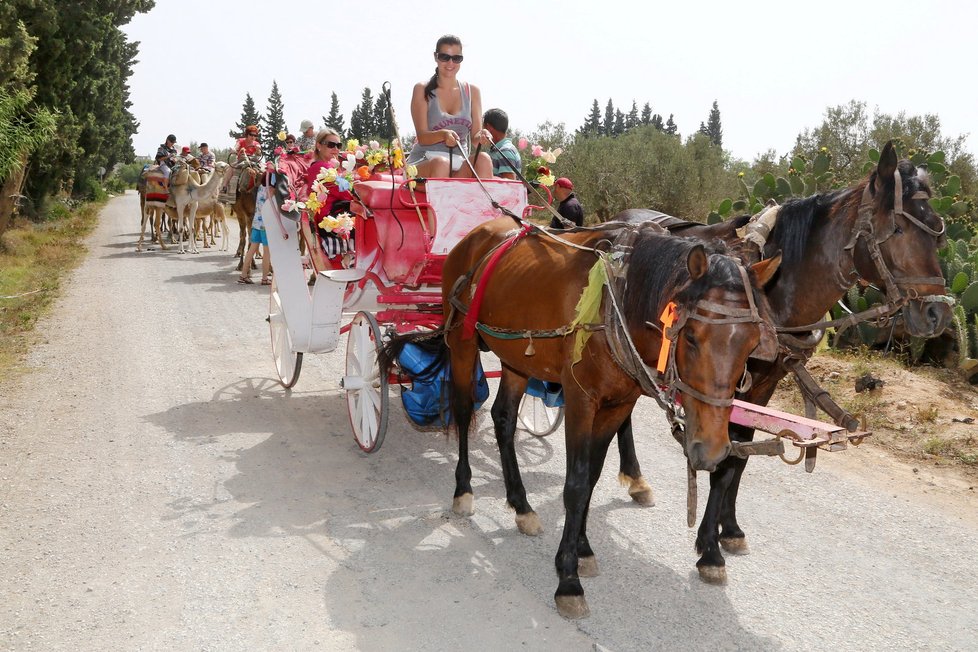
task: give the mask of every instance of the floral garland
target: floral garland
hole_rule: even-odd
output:
[[[563,152],[562,148],[556,148],[552,150],[544,149],[540,144],[535,144],[530,147],[530,153],[533,158],[526,163],[524,175],[529,182],[536,182],[549,187],[554,184],[556,176],[550,166],[555,163],[558,156]],[[517,144],[519,150],[525,150],[529,145],[527,138],[520,138]]]
[[[333,233],[345,240],[349,238],[354,227],[354,218],[349,212],[343,212],[335,216],[325,216],[319,223],[319,227],[328,232]]]

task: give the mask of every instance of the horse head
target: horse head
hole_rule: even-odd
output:
[[[664,284],[652,288],[652,301],[638,312],[647,314],[654,303],[655,319],[643,322],[646,345],[651,341],[649,326],[671,342],[668,346],[652,347],[657,355],[649,356],[663,373],[670,392],[678,393],[685,417],[685,438],[682,442],[691,468],[712,472],[731,450],[728,432],[731,403],[736,393],[745,389],[750,379],[746,369],[749,356],[771,360],[777,352],[776,334],[771,323],[766,298],[760,290],[776,272],[781,257],[765,260],[745,269],[734,257],[723,254],[723,248],[673,236],[659,236],[674,242],[662,243],[644,253],[637,242],[629,267],[629,287],[634,288],[643,276],[654,284],[666,274],[662,260],[681,261],[671,278],[678,280],[672,291],[664,291]],[[635,332],[635,317],[630,317],[631,331]],[[662,327],[655,325],[661,315]]]
[[[852,238],[846,248],[852,250],[856,270],[861,277],[879,285],[886,291],[887,299],[901,306],[907,330],[912,335],[925,338],[939,335],[951,321],[952,313],[936,250],[946,245],[945,225],[930,205],[931,191],[926,174],[920,171],[908,160],[899,160],[891,141],[882,150],[877,167],[866,180]]]

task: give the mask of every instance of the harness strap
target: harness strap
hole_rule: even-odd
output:
[[[487,287],[487,282],[502,256],[535,227],[532,223],[525,223],[518,233],[507,240],[493,252],[480,276],[471,302],[462,325],[462,340],[471,339],[475,333],[478,315]]]

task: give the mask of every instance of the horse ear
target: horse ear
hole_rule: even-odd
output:
[[[877,188],[881,188],[886,184],[891,182],[894,177],[894,173],[897,168],[898,161],[896,151],[892,141],[888,141],[881,152],[877,170]]]
[[[686,263],[692,281],[698,280],[707,273],[709,266],[709,261],[703,245],[697,244],[689,251]]]
[[[779,251],[776,255],[761,261],[751,266],[751,270],[757,282],[757,286],[760,290],[771,280],[781,264],[783,254]]]

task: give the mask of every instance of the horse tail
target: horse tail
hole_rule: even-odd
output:
[[[378,364],[381,374],[390,374],[399,362],[403,351],[408,344],[412,344],[424,352],[426,363],[422,367],[409,370],[412,379],[423,381],[429,381],[439,373],[447,364],[450,350],[445,339],[445,330],[443,325],[435,330],[411,332],[394,336],[381,347],[378,354]]]

